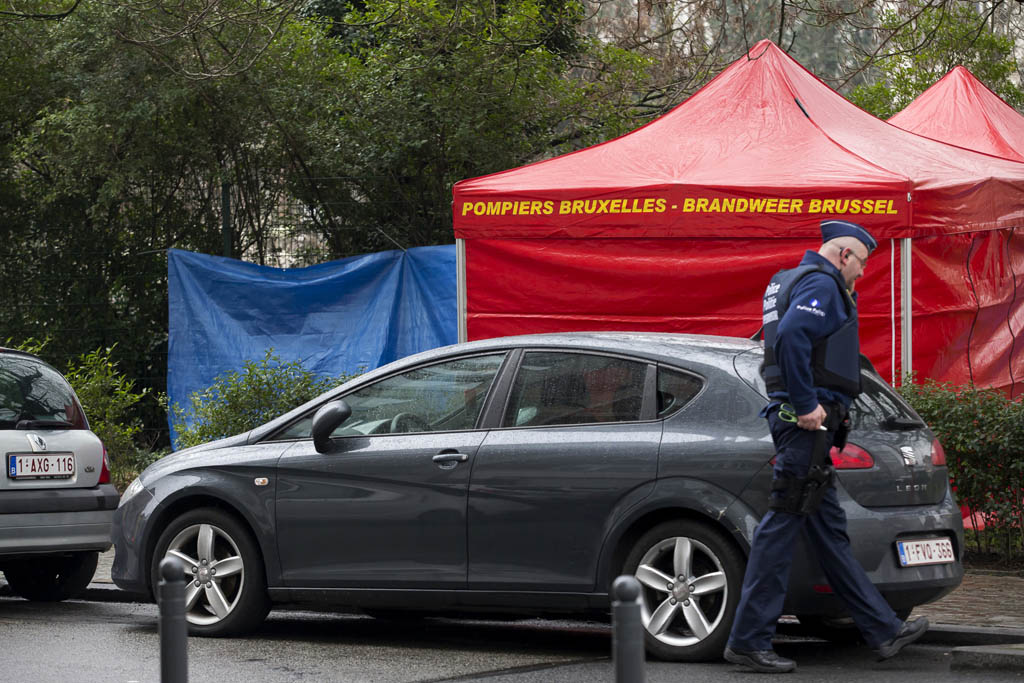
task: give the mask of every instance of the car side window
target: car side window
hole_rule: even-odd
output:
[[[475,428],[486,395],[503,361],[505,353],[459,358],[458,359],[418,368],[380,380],[342,397],[352,410],[351,416],[334,431],[334,437],[358,435],[466,430]],[[314,410],[275,436],[274,441],[310,438]]]
[[[699,377],[673,369],[659,367],[657,375],[657,418],[664,418],[676,412],[697,395],[703,386],[703,382]]]
[[[538,351],[525,353],[513,385],[503,422],[503,427],[513,427],[543,425],[562,425],[630,421],[640,420],[647,364],[639,362],[590,354]]]

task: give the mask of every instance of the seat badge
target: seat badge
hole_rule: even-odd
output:
[[[905,466],[910,467],[914,466],[917,462],[915,452],[913,448],[908,446],[901,446],[900,450]]]
[[[39,435],[32,433],[27,433],[26,437],[33,452],[47,451],[47,446],[45,440]]]

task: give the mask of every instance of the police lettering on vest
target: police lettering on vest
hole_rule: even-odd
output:
[[[813,272],[823,272],[834,280],[846,305],[847,319],[833,333],[815,342],[812,348],[811,367],[815,386],[840,392],[852,398],[860,393],[860,381],[858,324],[856,307],[839,275],[829,271],[819,265],[803,265],[796,268],[783,270],[774,275],[766,289],[763,301],[764,364],[762,372],[768,392],[787,392],[776,357],[776,344],[779,321],[789,307],[791,292],[799,280]]]

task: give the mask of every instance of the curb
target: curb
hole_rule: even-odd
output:
[[[1019,643],[1015,645],[999,645],[959,647],[952,649],[952,660],[950,666],[951,670],[1024,670],[1024,643]]]
[[[922,643],[957,646],[954,650],[969,647],[983,646],[994,647],[1017,644],[1024,644],[1024,629],[999,627],[983,627],[955,624],[932,624],[928,630],[917,642]],[[1024,658],[1024,648],[1020,655]]]

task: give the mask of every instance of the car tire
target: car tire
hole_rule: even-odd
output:
[[[660,524],[639,537],[624,563],[623,573],[637,577],[641,584],[640,605],[647,652],[660,659],[674,661],[707,661],[720,659],[729,634],[740,595],[745,565],[741,551],[724,534],[707,524],[691,520],[678,520]],[[680,574],[687,579],[685,583],[677,582]]]
[[[98,564],[98,552],[86,552],[67,556],[42,558],[12,563],[5,567],[4,574],[12,592],[28,600],[42,602],[57,602],[81,595],[92,580]]]
[[[191,635],[214,637],[241,635],[255,630],[264,620],[270,607],[262,555],[249,529],[233,515],[216,508],[203,508],[187,512],[174,519],[162,532],[157,542],[151,564],[152,583],[155,594],[160,581],[159,564],[166,556],[176,557],[185,564],[186,618]]]

